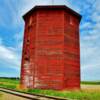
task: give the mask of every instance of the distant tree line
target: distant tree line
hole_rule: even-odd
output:
[[[10,79],[19,80],[21,78],[17,77],[0,77],[0,79]]]

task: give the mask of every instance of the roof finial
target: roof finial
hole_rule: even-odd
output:
[[[52,0],[52,5],[54,5],[54,0]]]

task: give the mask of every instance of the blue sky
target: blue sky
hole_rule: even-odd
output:
[[[24,22],[22,18],[22,15],[26,13],[29,10],[36,5],[50,5],[52,4],[51,0],[0,0],[0,76],[2,76],[15,77],[20,76],[20,71],[21,55],[22,43],[24,27]],[[66,5],[82,15],[83,16],[82,19],[80,26],[80,38],[81,56],[81,80],[100,80],[100,8],[99,3],[100,5],[100,0],[83,0],[85,1],[79,0],[55,0],[54,3],[56,5]]]

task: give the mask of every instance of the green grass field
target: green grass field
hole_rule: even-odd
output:
[[[19,79],[4,79],[0,78],[0,87],[4,87],[12,89],[16,89],[16,90],[30,93],[34,93],[47,95],[61,97],[73,99],[78,100],[100,100],[100,85],[99,87],[100,83],[100,82],[81,82],[82,86],[82,89],[79,91],[62,91],[48,90],[33,89],[24,90],[20,90],[19,87]],[[94,86],[93,90],[91,87]],[[88,86],[92,86],[89,88],[88,87]],[[83,88],[83,84],[84,86],[85,88]],[[85,87],[86,85],[87,87]]]
[[[16,88],[19,84],[19,79],[6,79],[0,78],[0,87],[3,87],[12,89],[16,89]]]

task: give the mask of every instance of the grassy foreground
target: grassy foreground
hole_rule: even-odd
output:
[[[0,91],[0,99],[2,97],[2,93]]]
[[[83,88],[79,91],[61,91],[47,90],[33,89],[24,90],[20,90],[19,85],[19,79],[4,79],[0,78],[0,87],[4,87],[12,89],[16,89],[16,90],[30,93],[34,93],[47,95],[61,97],[73,99],[78,100],[100,100],[100,88],[94,89],[88,88],[90,89],[86,88]],[[99,87],[99,84],[96,83],[98,82],[92,82],[94,83],[90,82],[82,82],[82,85],[86,86],[84,85],[89,85],[93,86],[91,85],[97,86],[97,84]]]

